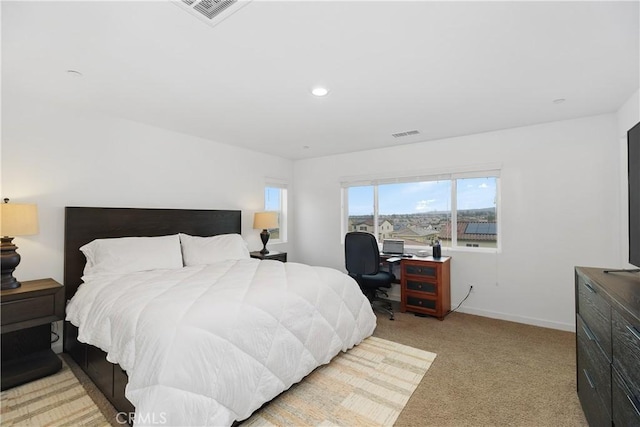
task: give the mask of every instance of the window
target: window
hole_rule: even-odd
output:
[[[496,204],[497,192],[497,177],[484,177],[482,178],[465,178],[456,180],[457,212],[457,245],[468,247],[497,247],[497,208]]]
[[[286,226],[287,222],[287,188],[282,184],[269,184],[265,187],[264,200],[264,209],[267,211],[271,211],[278,212],[278,220],[279,224],[278,228],[270,230],[270,241],[281,242],[286,242],[287,240]]]
[[[374,192],[373,194],[374,187],[370,186],[356,186],[348,188],[349,199],[353,202],[349,203],[348,216],[348,231],[357,231],[373,233],[373,209],[374,205],[373,200]]]
[[[379,241],[386,239],[403,239],[407,247],[422,247],[429,246],[439,240],[444,247],[485,248],[498,248],[498,201],[499,171],[494,171],[440,175],[432,177],[409,177],[393,179],[371,180],[364,185],[360,182],[354,183],[342,183],[343,190],[346,231],[364,231],[375,235]]]

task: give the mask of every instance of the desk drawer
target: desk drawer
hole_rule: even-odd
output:
[[[610,361],[612,357],[611,332],[611,307],[600,294],[601,290],[598,287],[579,275],[578,278],[578,312],[593,334],[595,340],[605,354]]]
[[[3,326],[28,320],[36,319],[55,315],[55,299],[53,294],[7,302],[3,302],[1,306],[1,322]]]

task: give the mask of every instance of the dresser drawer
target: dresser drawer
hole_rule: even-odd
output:
[[[610,425],[611,411],[611,387],[610,366],[609,362],[595,341],[591,331],[578,314],[577,319],[577,378],[578,392],[585,414],[591,425],[599,426]]]
[[[612,325],[613,365],[623,377],[627,384],[636,401],[640,401],[640,324],[638,324],[636,319],[631,316],[627,319],[620,313],[616,310],[612,310]],[[628,320],[636,320],[635,324]]]
[[[591,283],[579,274],[577,283],[578,299],[578,312],[593,334],[595,340],[610,361],[612,356],[611,335],[611,307],[607,302],[600,294],[601,290],[595,285]]]
[[[435,311],[437,308],[437,299],[425,298],[425,297],[408,294],[406,298],[406,304],[408,309],[419,311]]]
[[[419,280],[407,279],[406,282],[406,291],[424,292],[433,295],[437,295],[438,291],[438,287],[437,283],[433,283]]]
[[[622,378],[620,374],[615,367],[612,370],[612,395],[613,421],[615,426],[640,426],[640,402],[629,389],[628,385]]]
[[[421,280],[430,279],[435,282],[439,280],[439,269],[437,264],[419,263],[414,264],[407,262],[403,264],[404,271],[402,273],[408,276],[420,276]]]
[[[2,325],[7,325],[33,319],[55,316],[55,296],[52,294],[12,301],[2,302],[1,319]]]

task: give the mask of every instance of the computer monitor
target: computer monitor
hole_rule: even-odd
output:
[[[394,255],[400,255],[404,254],[404,240],[390,239],[384,239],[383,242],[382,252],[385,254]]]

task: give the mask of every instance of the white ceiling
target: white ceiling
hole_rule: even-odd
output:
[[[43,98],[78,108],[95,111],[291,159],[298,159],[450,137],[616,111],[638,89],[640,80],[639,5],[637,1],[562,2],[304,1],[253,1],[213,28],[168,1],[141,1],[2,2],[2,70],[3,102],[15,95]],[[310,88],[323,84],[331,90],[325,98],[312,97]],[[421,134],[397,139],[390,134],[417,129]],[[72,77],[66,70],[79,70],[84,77]],[[552,102],[561,97],[565,103]]]

